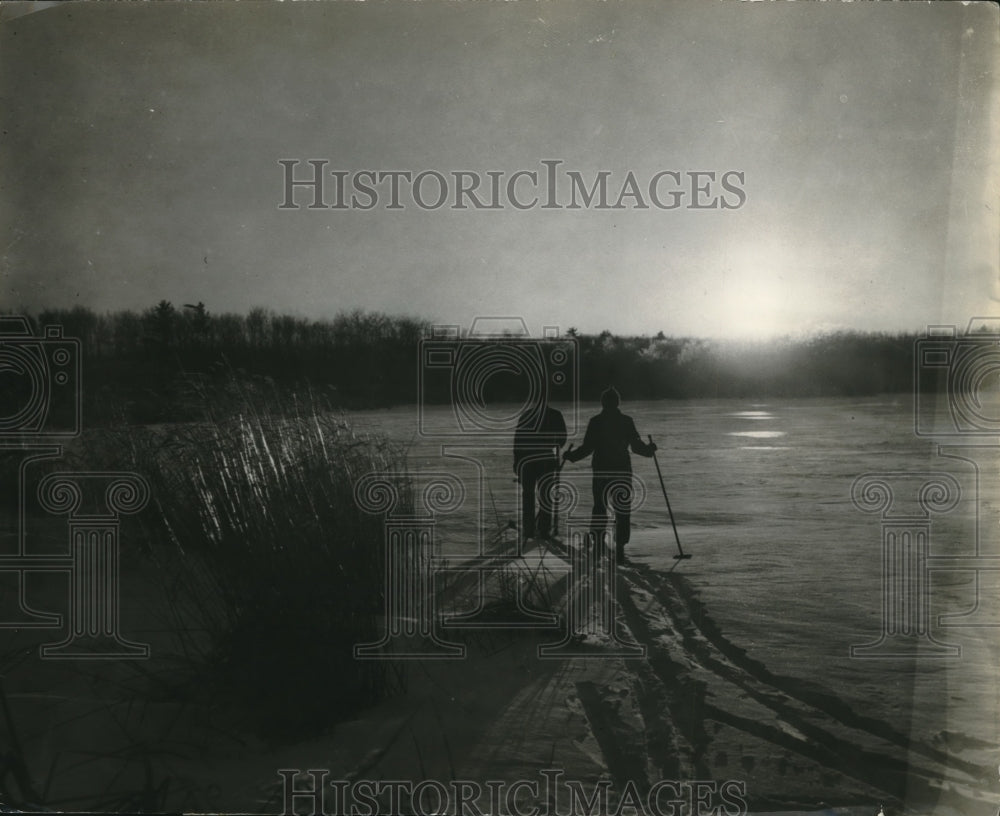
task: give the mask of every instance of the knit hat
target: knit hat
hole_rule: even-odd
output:
[[[620,404],[620,396],[616,389],[612,386],[601,393],[601,403],[603,408],[617,408]]]

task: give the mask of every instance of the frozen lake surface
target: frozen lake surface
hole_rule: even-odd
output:
[[[775,728],[805,731],[806,739],[821,744],[831,729],[809,732],[810,717],[826,717],[850,728],[830,742],[832,752],[877,750],[851,731],[887,737],[916,761],[934,754],[995,771],[1000,760],[1000,685],[1000,572],[971,569],[990,562],[963,562],[963,569],[944,570],[938,556],[999,556],[997,447],[972,447],[997,440],[958,436],[927,438],[915,434],[913,400],[904,394],[877,398],[744,401],[635,402],[623,405],[643,436],[653,435],[684,550],[694,557],[680,562],[652,460],[633,455],[634,474],[647,487],[644,500],[637,497],[626,579],[637,597],[661,598],[641,611],[657,627],[683,626],[685,616],[695,616],[714,647],[757,680],[806,706],[777,721]],[[513,480],[509,439],[443,435],[457,424],[450,407],[434,407],[418,418],[415,408],[352,414],[358,428],[382,432],[409,445],[409,465],[418,472],[443,471],[457,475],[468,490],[464,506],[438,521],[440,551],[460,561],[517,516],[517,486]],[[883,585],[883,529],[900,530],[907,524],[929,535],[927,570],[913,558],[890,567],[890,588]],[[724,687],[745,695],[749,686],[694,649],[692,672],[706,674],[709,705],[725,706]],[[852,500],[852,483],[865,474],[880,474],[894,494],[887,512],[863,512]],[[899,627],[907,612],[902,597],[921,607],[927,630],[898,633],[896,654],[874,656],[859,647],[878,641],[886,625]],[[941,472],[954,479],[945,490],[955,506],[946,512],[925,514],[917,500],[921,485]],[[582,498],[570,521],[589,517],[589,463],[565,467],[562,478],[579,490]],[[571,441],[580,444],[587,420],[600,406],[582,405],[577,417],[564,405]],[[661,636],[658,642],[676,653],[692,645]],[[672,615],[669,600],[685,598],[684,612]],[[796,692],[798,679],[819,695]],[[981,783],[996,793],[996,776]],[[748,778],[754,778],[753,762],[743,764]],[[774,742],[764,731],[753,738]],[[711,688],[718,677],[730,684]]]

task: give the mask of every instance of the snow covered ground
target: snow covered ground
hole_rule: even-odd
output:
[[[634,472],[645,487],[645,497],[637,496],[628,565],[619,570],[615,614],[621,637],[645,645],[646,658],[620,660],[617,681],[596,681],[590,703],[574,702],[597,736],[592,759],[619,779],[633,778],[648,786],[663,778],[743,780],[749,801],[773,809],[885,805],[887,814],[902,803],[915,812],[995,813],[997,805],[1000,721],[1000,576],[987,557],[1000,555],[997,527],[997,447],[971,447],[969,436],[918,437],[910,398],[790,400],[759,403],[724,401],[632,403],[624,406],[642,433],[654,436],[682,543],[691,560],[675,561],[676,546],[652,461],[633,455]],[[417,470],[454,472],[469,489],[464,507],[437,521],[441,553],[458,562],[518,512],[508,450],[500,443],[480,439],[446,440],[415,434],[412,410],[359,414],[361,423],[411,442],[411,463]],[[581,495],[575,511],[564,505],[561,532],[586,524],[589,513],[589,467],[582,463],[565,467],[561,478]],[[448,408],[434,408],[424,418],[424,427],[445,429],[454,419]],[[909,535],[897,551],[883,551],[883,534]],[[575,441],[597,406],[582,406]],[[921,491],[928,482],[941,484],[937,503]]]
[[[653,435],[683,549],[693,557],[681,562],[652,460],[633,456],[637,490],[627,562],[613,568],[586,561],[574,535],[590,522],[590,469],[585,462],[563,468],[558,541],[516,549],[517,501],[509,439],[438,436],[455,422],[449,408],[435,407],[420,419],[413,408],[353,413],[352,424],[407,443],[417,490],[442,477],[460,485],[451,509],[434,515],[431,568],[443,613],[472,612],[474,627],[435,619],[434,634],[453,658],[409,661],[405,690],[310,741],[273,747],[241,732],[238,709],[207,712],[168,697],[107,709],[160,764],[153,775],[133,762],[131,785],[176,810],[273,813],[287,810],[289,789],[279,771],[318,771],[335,785],[424,784],[424,799],[414,805],[376,796],[378,812],[455,810],[455,800],[440,804],[434,797],[459,785],[481,813],[575,816],[585,813],[690,816],[775,813],[994,816],[1000,806],[1000,576],[989,559],[999,555],[1000,447],[972,447],[968,436],[931,438],[915,436],[911,400],[889,397],[831,400],[658,402],[625,404],[642,434]],[[122,763],[116,755],[92,762],[119,734],[96,731],[92,714],[109,680],[126,680],[113,663],[71,671],[57,662],[41,660],[4,685],[31,769],[49,769],[50,801],[76,802]],[[133,559],[123,582],[123,621],[162,649],[148,616],[160,577]],[[332,785],[323,803],[304,795],[291,802],[296,813],[341,813]],[[595,406],[584,405],[575,419],[564,405],[575,444]],[[519,593],[534,618],[510,603]],[[311,786],[311,776],[298,774],[296,786]]]

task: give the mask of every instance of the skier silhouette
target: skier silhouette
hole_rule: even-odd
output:
[[[544,395],[540,395],[520,415],[514,439],[514,471],[521,486],[522,533],[524,539],[537,537],[546,538],[553,534],[551,508],[554,502],[542,500],[536,520],[536,491],[542,493],[553,488],[560,464],[559,451],[566,442],[567,434],[565,422],[561,412],[547,405]]]
[[[592,483],[593,503],[591,530],[597,544],[607,525],[607,503],[610,496],[615,495],[616,515],[615,531],[616,551],[619,562],[625,558],[624,546],[630,541],[630,516],[632,495],[630,447],[634,453],[650,458],[657,449],[655,443],[644,443],[639,435],[633,419],[619,411],[620,396],[612,386],[601,394],[602,411],[590,419],[582,446],[564,453],[564,461],[576,462],[592,454],[593,479]]]

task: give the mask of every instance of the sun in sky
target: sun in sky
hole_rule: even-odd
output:
[[[801,305],[810,294],[799,271],[802,261],[789,245],[776,236],[764,236],[726,249],[721,255],[718,292],[708,292],[709,300],[707,322],[714,328],[711,333],[735,338],[756,339],[791,333],[803,328],[803,315],[797,312],[797,303]]]

